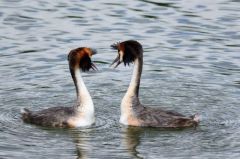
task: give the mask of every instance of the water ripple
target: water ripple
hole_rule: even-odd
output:
[[[0,158],[190,158],[239,158],[239,117],[238,113],[240,92],[239,33],[239,2],[235,0],[203,1],[171,1],[159,2],[150,0],[111,2],[101,1],[83,1],[79,2],[75,0],[66,1],[62,0],[56,2],[52,1],[2,0],[0,4],[1,33],[0,38],[0,110]],[[128,67],[120,66],[116,69],[108,67],[117,54],[109,47],[112,43],[134,38],[143,44],[144,51],[144,62],[140,93],[141,101],[145,104],[150,106],[176,110],[187,115],[198,113],[202,115],[202,121],[197,129],[169,131],[168,130],[128,128],[119,124],[121,99],[126,91],[131,78],[132,66]],[[29,124],[23,123],[20,117],[20,108],[27,107],[33,110],[38,110],[54,106],[70,106],[75,98],[75,89],[70,75],[68,71],[67,53],[72,49],[81,46],[88,46],[97,49],[98,53],[92,58],[99,70],[82,74],[94,101],[96,113],[96,124],[88,128],[66,129],[45,128]]]

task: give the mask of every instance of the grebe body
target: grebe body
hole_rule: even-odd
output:
[[[139,97],[139,93],[140,81],[142,72],[143,60],[143,51],[142,46],[138,41],[131,40],[126,41],[111,45],[112,48],[118,51],[118,57],[113,61],[112,65],[116,63],[115,68],[123,62],[125,65],[129,65],[130,63],[134,63],[134,67],[132,77],[128,89],[121,102],[121,112],[120,123],[126,125],[135,126],[150,127],[173,128],[194,127],[198,124],[199,120],[199,116],[195,115],[190,117],[187,117],[179,113],[173,111],[169,111],[157,108],[146,107],[140,103]]]
[[[69,65],[69,69],[76,88],[77,98],[76,103],[71,107],[55,107],[42,110],[38,111],[31,111],[25,108],[21,112],[23,121],[34,124],[43,126],[54,127],[79,127],[88,126],[92,125],[95,121],[94,112],[94,105],[91,97],[87,89],[81,76],[81,71],[89,71],[92,67],[95,71],[96,67],[91,61],[91,56],[96,52],[90,48],[81,47],[70,51],[68,57]]]

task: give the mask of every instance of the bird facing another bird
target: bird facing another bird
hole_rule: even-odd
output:
[[[113,61],[112,65],[115,64],[115,68],[123,62],[125,66],[134,63],[134,68],[130,84],[121,103],[121,110],[120,123],[126,125],[132,126],[147,127],[176,128],[194,127],[198,125],[199,121],[199,116],[195,115],[188,117],[174,111],[168,111],[157,108],[146,107],[140,103],[139,96],[139,90],[142,71],[143,63],[143,49],[141,44],[134,40],[128,40],[111,45],[112,48],[118,52],[117,58]],[[22,109],[22,118],[25,122],[43,126],[60,127],[80,127],[93,125],[95,121],[93,101],[87,89],[81,76],[81,71],[85,72],[91,70],[89,69],[97,70],[97,67],[92,63],[91,58],[96,52],[95,50],[86,47],[83,47],[72,50],[68,55],[69,69],[76,89],[77,101],[72,107],[55,107],[37,111],[31,111],[27,109]]]
[[[23,121],[34,124],[43,126],[56,127],[80,127],[92,125],[95,121],[94,110],[94,105],[91,97],[87,89],[81,76],[81,71],[85,72],[91,69],[97,70],[96,66],[92,62],[90,57],[96,53],[92,48],[81,47],[73,50],[68,54],[69,69],[76,89],[77,99],[72,107],[55,107],[42,110],[38,111],[31,111],[27,109],[23,109],[21,112]]]

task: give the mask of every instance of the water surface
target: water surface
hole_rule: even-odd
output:
[[[0,158],[64,158],[181,158],[240,158],[240,121],[239,112],[240,100],[240,2],[236,0],[222,0],[214,1],[200,0],[154,1],[145,0],[123,1],[89,1],[63,0],[53,1],[41,0],[37,1],[23,0],[1,0],[0,5],[0,110]],[[116,69],[109,68],[109,65],[116,56],[116,52],[109,47],[112,43],[130,39],[135,39],[144,45],[144,68],[141,83],[140,95],[142,103],[154,107],[161,107],[174,110],[187,115],[198,113],[202,115],[202,122],[196,129],[174,130],[164,130],[145,128],[128,128],[119,124],[120,108],[120,103],[131,77],[132,67],[121,66]],[[57,106],[72,106],[75,99],[75,89],[68,70],[67,53],[72,49],[81,46],[89,46],[98,50],[98,54],[92,58],[99,68],[98,72],[83,73],[85,82],[93,98],[96,109],[96,124],[90,128],[68,129],[54,129],[40,127],[23,123],[20,118],[20,109],[25,107],[35,110]]]

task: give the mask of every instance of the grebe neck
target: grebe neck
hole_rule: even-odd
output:
[[[131,81],[129,85],[128,89],[125,95],[125,98],[126,96],[131,98],[134,97],[138,97],[139,93],[139,89],[141,76],[143,64],[143,58],[141,57],[139,57],[135,59],[134,63],[134,67],[132,76]]]
[[[74,106],[78,112],[83,113],[89,113],[89,115],[94,113],[94,107],[92,99],[86,87],[82,78],[81,73],[79,68],[74,69],[76,70],[71,70],[72,77],[75,85],[77,96],[77,102],[75,106]]]
[[[125,124],[123,125],[128,125],[128,119],[133,117],[134,115],[135,117],[135,112],[142,110],[143,106],[141,105],[138,97],[139,93],[140,80],[142,71],[143,60],[140,56],[139,58],[135,59],[134,63],[134,67],[132,76],[130,84],[126,93],[122,100],[121,105],[121,112],[120,123]]]

